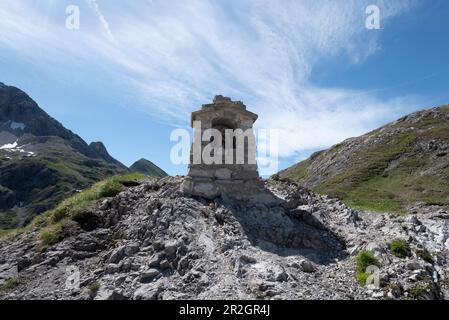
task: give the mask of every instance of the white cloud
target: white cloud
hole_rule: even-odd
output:
[[[94,12],[101,24],[104,29],[109,40],[115,43],[115,39],[113,34],[110,28],[109,23],[101,11],[98,2],[95,0],[86,0],[86,1],[89,6]]]
[[[97,0],[86,0],[95,15],[91,16],[82,10],[81,32],[71,33],[63,28],[62,19],[45,20],[44,4],[34,8],[26,0],[4,0],[0,9],[0,47],[14,50],[37,64],[63,72],[85,73],[87,82],[92,68],[101,68],[123,92],[117,91],[116,95],[125,94],[131,88],[145,110],[175,124],[185,125],[189,120],[189,113],[202,103],[206,103],[216,94],[224,94],[245,102],[251,110],[260,114],[258,127],[277,128],[289,137],[283,140],[280,150],[281,157],[297,156],[301,151],[325,147],[350,136],[360,134],[399,113],[416,100],[412,97],[402,97],[388,100],[382,99],[374,92],[359,92],[344,88],[322,88],[311,82],[310,75],[320,62],[338,58],[344,63],[362,63],[380,48],[379,32],[365,30],[365,6],[374,3],[380,6],[383,29],[397,15],[405,11],[412,5],[412,1],[360,1],[356,0],[338,1],[313,0],[307,1],[286,0],[280,1],[207,1],[201,0],[179,1],[101,1],[101,11]],[[73,68],[67,68],[66,63],[69,58]],[[101,25],[100,31],[95,26],[95,21]],[[45,26],[38,21],[48,21]]]

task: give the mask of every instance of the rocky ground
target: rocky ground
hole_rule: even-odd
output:
[[[186,197],[180,192],[181,176],[149,180],[93,205],[88,219],[80,224],[73,223],[67,227],[62,241],[43,250],[36,239],[38,229],[0,242],[0,299],[409,299],[449,299],[448,277],[449,213],[437,209],[406,216],[385,215],[354,211],[335,199],[315,194],[287,181],[268,181],[267,186],[280,200],[280,204],[268,206],[264,204],[218,200],[212,202],[199,198]],[[355,277],[355,257],[360,250],[371,250],[380,262],[380,287],[360,285]],[[406,240],[411,249],[410,257],[400,258],[391,253],[387,245],[394,239]],[[421,254],[425,248],[432,254],[430,258]]]

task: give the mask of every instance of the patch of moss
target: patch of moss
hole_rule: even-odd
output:
[[[14,229],[0,230],[0,240],[3,240],[11,238],[32,230],[35,228],[41,228],[47,225],[48,223],[48,213],[45,213],[36,217],[35,217],[31,223],[23,227]]]
[[[6,281],[0,288],[0,293],[2,292],[6,292],[12,290],[17,287],[21,284],[23,283],[23,279],[21,277],[17,276],[18,277],[11,278]]]
[[[391,253],[397,257],[402,258],[410,257],[411,255],[411,249],[408,243],[404,240],[398,239],[394,239],[389,245],[389,249]]]
[[[49,212],[53,223],[56,223],[66,218],[74,218],[72,217],[85,214],[88,207],[93,201],[98,200],[102,198],[115,196],[124,189],[124,185],[134,183],[144,178],[144,175],[137,173],[134,173],[122,176],[116,176],[97,183],[88,189],[66,200],[54,209]]]
[[[430,284],[417,284],[409,290],[409,297],[413,299],[418,299],[422,298],[427,294],[430,292],[431,288]]]
[[[45,214],[47,223],[45,227],[40,231],[39,238],[41,245],[41,249],[59,242],[63,237],[64,228],[71,222],[75,222],[79,223],[83,221],[85,222],[89,220],[90,211],[87,208],[95,201],[107,197],[113,197],[123,190],[125,184],[135,183],[145,177],[138,173],[133,173],[122,176],[116,176],[97,183],[90,188],[66,200],[57,207]]]
[[[380,264],[378,260],[371,251],[369,251],[363,250],[365,251],[360,251],[356,257],[356,277],[360,284],[366,284],[366,282],[370,274],[366,272],[367,268],[370,266],[375,266],[380,267]]]
[[[14,230],[10,229],[4,230],[0,229],[0,240],[7,237],[7,236],[11,234]]]
[[[93,282],[95,283],[92,283],[88,286],[89,294],[93,297],[97,294],[101,286],[98,282]]]

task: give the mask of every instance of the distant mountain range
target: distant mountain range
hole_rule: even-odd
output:
[[[308,159],[279,173],[280,177],[291,178],[302,185],[318,192],[338,197],[348,204],[357,208],[383,212],[413,212],[417,207],[434,206],[449,207],[449,105],[413,113],[385,126],[359,137],[349,139],[327,150],[315,153]]]
[[[142,159],[129,168],[124,165],[110,155],[102,142],[94,142],[89,145],[82,139],[46,113],[24,92],[17,88],[0,84],[0,228],[10,228],[25,224],[36,215],[50,209],[70,195],[92,184],[109,176],[136,171],[152,176],[163,176],[168,175],[148,160]]]

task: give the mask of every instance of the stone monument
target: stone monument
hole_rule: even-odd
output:
[[[184,193],[211,199],[221,196],[242,200],[258,197],[266,191],[263,182],[259,177],[256,160],[256,144],[253,126],[258,117],[255,113],[249,112],[241,101],[232,101],[229,97],[216,96],[212,104],[203,105],[201,109],[192,113],[191,122],[194,132],[193,142],[190,154],[190,162],[187,175],[181,189]]]

